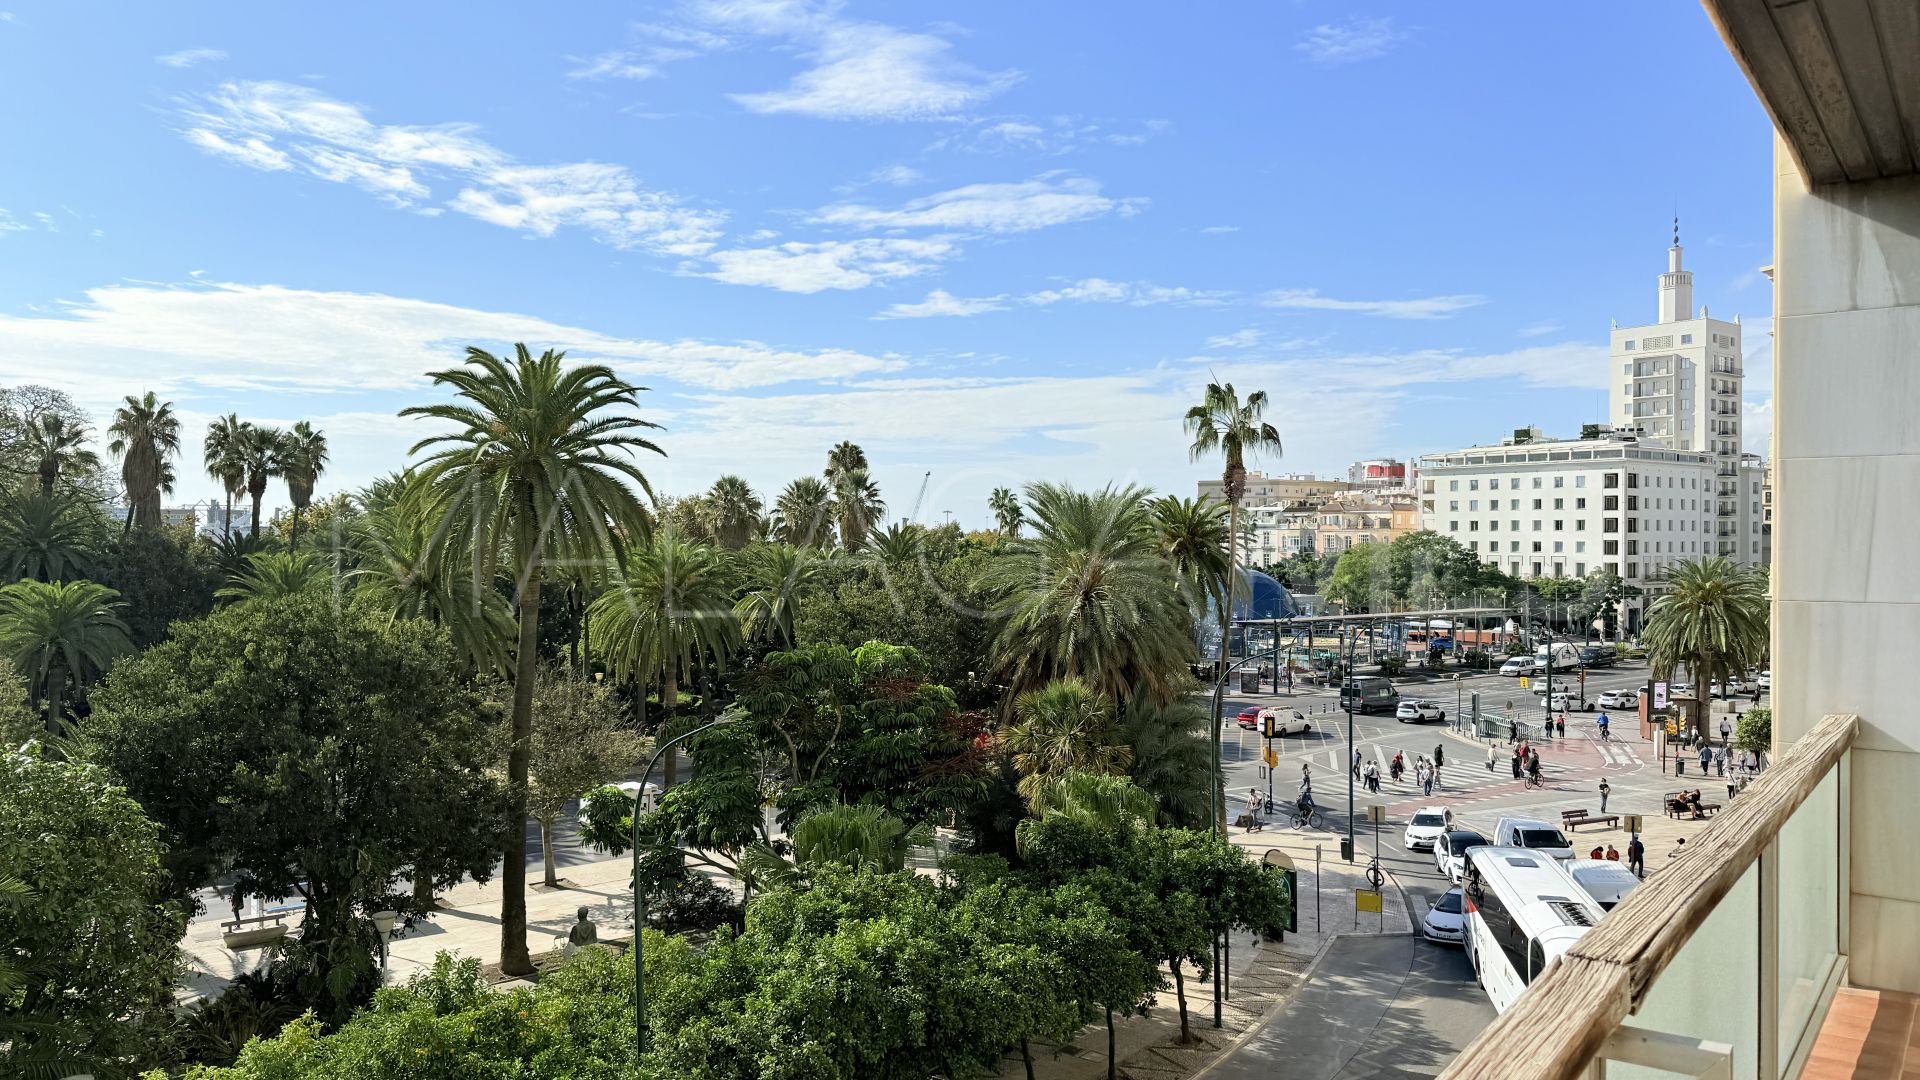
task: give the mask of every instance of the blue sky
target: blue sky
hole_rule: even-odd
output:
[[[1607,321],[1650,322],[1671,216],[1678,207],[1698,301],[1747,322],[1749,449],[1765,450],[1771,138],[1766,117],[1696,5],[1164,4],[830,4],[754,0],[666,3],[330,5],[325,18],[263,4],[94,5],[0,0],[0,99],[10,168],[0,171],[0,381],[56,384],[104,416],[121,394],[153,389],[174,399],[194,431],[226,411],[273,423],[312,418],[333,437],[335,464],[322,492],[394,469],[422,427],[393,413],[437,394],[424,377],[468,346],[524,341],[610,362],[641,384],[669,457],[650,467],[661,492],[688,493],[737,471],[770,496],[844,437],[864,444],[897,515],[932,471],[921,518],[983,523],[988,489],[1034,480],[1129,481],[1183,492],[1216,466],[1187,463],[1178,415],[1210,375],[1269,392],[1288,451],[1266,469],[1337,474],[1356,458],[1450,450],[1532,423],[1563,433],[1603,414]],[[175,501],[209,498],[216,485],[187,467]]]

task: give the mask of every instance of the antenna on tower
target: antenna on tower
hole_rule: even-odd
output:
[[[1673,246],[1677,247],[1680,246],[1680,236],[1679,219],[1676,212],[1673,222]]]

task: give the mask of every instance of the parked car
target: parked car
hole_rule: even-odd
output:
[[[1451,882],[1458,885],[1465,870],[1467,849],[1487,845],[1487,840],[1481,833],[1466,829],[1456,829],[1446,832],[1434,846],[1434,854],[1436,869],[1447,876]]]
[[[1771,686],[1770,669],[1759,671],[1756,683],[1758,689],[1762,691],[1770,691]]]
[[[1596,647],[1590,646],[1580,648],[1580,666],[1588,669],[1611,667],[1617,663],[1617,653],[1612,647]]]
[[[1600,709],[1616,709],[1633,708],[1638,705],[1639,697],[1639,692],[1631,689],[1603,691],[1596,699],[1596,703]]]
[[[1268,708],[1260,711],[1262,730],[1266,721],[1270,718],[1273,724],[1273,733],[1276,737],[1291,734],[1304,734],[1312,731],[1312,724],[1297,710],[1286,711]]]
[[[1438,722],[1446,720],[1444,711],[1436,702],[1423,700],[1402,700],[1395,711],[1396,719],[1403,723],[1410,722]]]
[[[1416,811],[1406,827],[1403,839],[1404,846],[1409,850],[1432,850],[1439,838],[1451,828],[1452,818],[1450,810],[1437,806],[1427,806]]]
[[[1681,681],[1669,683],[1669,697],[1692,697],[1694,692],[1693,686],[1690,682]]]
[[[1559,860],[1571,859],[1575,854],[1572,844],[1560,829],[1543,820],[1517,817],[1508,817],[1497,820],[1493,838],[1493,846],[1525,848],[1539,851]]]
[[[1593,711],[1594,703],[1590,700],[1580,698],[1576,695],[1565,692],[1557,691],[1553,694],[1551,702],[1543,695],[1539,700],[1540,708],[1556,713],[1570,711]]]
[[[1258,729],[1261,709],[1257,707],[1248,707],[1240,712],[1236,719],[1237,724],[1244,730],[1254,730]]]
[[[1462,888],[1456,887],[1442,895],[1428,911],[1422,926],[1422,933],[1427,939],[1438,943],[1464,944],[1465,920]]]
[[[1530,656],[1515,656],[1507,659],[1500,667],[1498,674],[1502,676],[1515,677],[1529,675],[1535,671],[1537,664],[1535,659]]]

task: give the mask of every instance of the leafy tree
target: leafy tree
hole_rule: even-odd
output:
[[[266,551],[248,555],[244,571],[215,593],[216,598],[235,601],[287,597],[322,590],[329,580],[328,568],[311,554],[276,551]]]
[[[192,526],[184,525],[125,533],[111,544],[101,563],[100,582],[116,590],[125,602],[120,614],[136,647],[146,648],[163,639],[170,624],[177,620],[202,616],[211,610],[220,575],[214,564],[212,546],[195,538]]]
[[[235,498],[247,489],[247,464],[243,448],[245,424],[233,412],[210,423],[203,445],[203,465],[208,475],[219,482],[225,495],[222,533],[231,534],[233,505]]]
[[[1133,783],[1150,794],[1157,804],[1157,824],[1196,828],[1208,825],[1208,789],[1213,770],[1210,742],[1211,712],[1204,704],[1188,696],[1164,705],[1143,696],[1134,696],[1121,711],[1115,733],[1133,752],[1129,775]]]
[[[68,492],[104,499],[107,495],[98,455],[83,455],[83,447],[72,444],[74,433],[87,433],[92,419],[66,392],[40,385],[28,384],[0,388],[0,472],[29,486],[41,483],[49,442],[65,444],[68,448],[55,456],[57,482],[62,479]],[[48,417],[55,418],[55,427],[47,428]],[[61,437],[51,440],[46,437],[56,430]]]
[[[171,491],[174,477],[170,460],[180,449],[179,422],[170,402],[162,402],[149,390],[141,397],[127,396],[108,430],[113,439],[108,449],[122,460],[122,474],[129,510],[126,528],[158,528],[161,523],[161,493]]]
[[[991,494],[988,503],[997,527],[1003,536],[1010,539],[1017,538],[1024,519],[1024,513],[1019,499],[1015,492],[1005,487],[996,487]]]
[[[1764,570],[1719,557],[1705,557],[1672,564],[1658,579],[1661,589],[1649,608],[1647,624],[1640,635],[1652,668],[1663,680],[1684,666],[1690,673],[1699,692],[1690,708],[1696,730],[1706,730],[1706,689],[1712,682],[1760,663],[1769,649],[1769,604]]]
[[[545,567],[556,559],[594,559],[623,549],[625,531],[646,529],[649,517],[629,482],[651,500],[651,486],[632,455],[638,451],[665,454],[639,432],[659,427],[638,417],[640,388],[619,379],[607,365],[564,365],[563,353],[548,350],[536,359],[522,343],[511,362],[470,347],[465,367],[432,373],[434,384],[453,387],[459,401],[404,409],[402,416],[422,416],[453,425],[453,432],[422,439],[410,452],[436,448],[422,465],[422,477],[436,489],[445,526],[436,533],[437,542],[469,545],[475,582],[490,582],[503,549],[513,584],[518,628],[507,777],[514,821],[524,821],[531,734],[531,704],[538,659],[540,597]],[[520,976],[534,971],[526,947],[524,828],[507,829],[503,872],[502,971]]]
[[[98,569],[98,558],[105,539],[101,521],[88,505],[71,496],[38,494],[0,496],[0,573],[7,580],[57,581],[90,576]]]
[[[912,647],[923,658],[930,680],[954,688],[964,696],[988,694],[986,678],[990,668],[986,650],[993,626],[986,616],[992,602],[982,577],[998,556],[978,550],[944,552],[942,530],[931,530],[925,539],[923,561],[889,574],[873,562],[838,558],[820,563],[817,580],[820,589],[795,611],[794,632],[798,645],[833,643],[852,649],[874,640]]]
[[[738,560],[742,592],[733,607],[744,639],[751,641],[767,640],[782,648],[792,648],[795,642],[794,625],[796,610],[819,589],[821,557],[809,549],[786,543],[764,543],[749,546]]]
[[[1772,711],[1767,707],[1753,707],[1740,716],[1735,732],[1733,743],[1734,748],[1757,754],[1770,754],[1773,748]]]
[[[1022,776],[1020,790],[1038,815],[1040,791],[1052,780],[1075,770],[1106,774],[1123,774],[1133,758],[1131,747],[1112,738],[1112,706],[1083,681],[1067,677],[1016,697],[1013,709],[1014,725],[1001,733],[1002,742]]]
[[[1157,553],[1157,537],[1140,488],[1108,488],[1091,493],[1040,482],[1027,488],[1027,502],[1034,515],[1034,538],[1010,543],[1010,552],[992,561],[984,580],[999,600],[1004,620],[991,649],[998,674],[1016,696],[1059,678],[1076,677],[1110,700],[1118,700],[1138,688],[1160,701],[1171,701],[1184,685],[1193,650],[1191,617],[1178,593],[1174,567]]]
[[[548,887],[558,887],[554,852],[554,826],[570,802],[638,764],[643,745],[640,739],[620,725],[620,706],[608,686],[573,673],[543,667],[535,687],[533,743],[529,769],[528,813],[541,826],[544,881]]]
[[[112,769],[174,843],[163,861],[180,896],[228,871],[239,875],[241,891],[277,899],[297,892],[306,902],[299,944],[289,958],[307,998],[331,1001],[330,1016],[340,1019],[374,985],[373,928],[365,916],[379,908],[408,906],[394,888],[403,869],[415,864],[458,871],[482,881],[491,875],[501,832],[521,819],[503,817],[504,800],[489,770],[496,756],[491,722],[442,633],[415,621],[385,626],[334,608],[324,598],[310,594],[234,605],[201,620],[176,624],[168,640],[118,667],[99,693],[86,736],[96,760]]]
[[[743,478],[736,475],[727,475],[719,478],[707,494],[706,505],[711,516],[710,527],[718,545],[733,551],[742,548],[762,529],[764,504],[760,497]]]
[[[187,927],[184,907],[168,901],[159,830],[101,767],[44,757],[34,750],[0,750],[0,876],[0,969],[0,1018],[0,1074],[63,1076],[86,1072],[116,1073],[122,1057],[140,1052],[149,1022],[167,1014],[178,960],[177,944]]]
[[[272,478],[285,476],[288,442],[284,432],[270,426],[248,423],[243,426],[238,435],[236,451],[246,476],[245,489],[251,501],[250,537],[259,540],[262,521],[262,501]]]
[[[860,551],[865,545],[867,533],[885,514],[885,503],[881,500],[877,485],[870,477],[868,460],[863,450],[853,443],[844,441],[831,449],[824,476],[831,491],[841,546],[848,551]]]
[[[923,558],[927,530],[920,524],[902,521],[868,534],[860,551],[863,556],[877,564],[883,574],[910,569]]]
[[[389,620],[420,619],[445,628],[472,671],[503,674],[510,669],[515,626],[511,606],[490,580],[475,581],[473,550],[444,540],[441,534],[444,524],[431,487],[419,474],[407,470],[365,492],[366,512],[356,521],[350,540],[354,605],[378,612]]]
[[[0,650],[27,679],[33,697],[46,700],[46,727],[51,733],[62,731],[69,690],[78,695],[118,657],[133,650],[117,592],[92,582],[46,583],[28,580],[0,588]]]
[[[60,412],[46,412],[35,418],[26,427],[27,450],[33,458],[41,497],[50,499],[63,475],[71,482],[74,478],[90,476],[100,469],[99,456],[86,445],[90,434],[84,424],[74,422]]]
[[[910,841],[908,825],[879,806],[841,804],[816,811],[801,818],[795,825],[791,835],[795,861],[801,867],[812,867],[829,862],[855,869],[868,868],[884,872],[900,871],[904,867]]]
[[[824,548],[832,543],[834,524],[833,493],[823,480],[806,475],[791,481],[776,500],[772,516],[772,532],[776,540],[793,546]]]
[[[283,438],[280,456],[280,474],[286,482],[292,513],[289,548],[298,547],[301,514],[310,503],[315,485],[328,463],[328,447],[325,435],[305,420],[296,422]]]
[[[1062,815],[1104,830],[1116,830],[1152,822],[1158,810],[1153,796],[1122,776],[1079,769],[1069,769],[1043,779],[1034,789],[1030,804],[1035,816],[1022,826],[1031,826],[1048,817]]]

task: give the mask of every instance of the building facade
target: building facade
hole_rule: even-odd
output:
[[[1270,477],[1258,471],[1248,470],[1241,507],[1282,506],[1307,500],[1324,499],[1350,489],[1346,481],[1318,479],[1308,474],[1294,474]],[[1223,480],[1216,478],[1198,481],[1199,498],[1225,502]]]
[[[1388,543],[1400,536],[1417,531],[1422,527],[1419,505],[1413,494],[1390,492],[1354,492],[1329,499],[1318,511],[1316,529],[1318,549],[1322,555],[1338,555],[1358,544],[1369,543]]]
[[[1286,505],[1256,507],[1242,510],[1243,534],[1241,557],[1249,565],[1258,566],[1273,565],[1302,552],[1317,552],[1317,530],[1321,503],[1317,501],[1302,501]]]
[[[1348,485],[1357,489],[1404,490],[1411,491],[1412,468],[1409,462],[1382,458],[1357,462],[1350,466],[1347,478]]]

